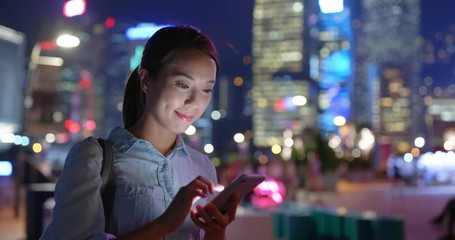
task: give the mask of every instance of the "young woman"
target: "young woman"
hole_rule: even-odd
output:
[[[52,222],[43,234],[42,239],[106,239],[110,238],[129,239],[224,239],[226,227],[234,220],[239,198],[235,196],[226,214],[222,214],[218,209],[208,202],[206,197],[213,192],[212,184],[217,182],[216,171],[207,156],[186,145],[179,134],[183,132],[202,115],[209,103],[219,70],[218,56],[213,42],[196,28],[189,26],[164,27],[153,35],[145,45],[140,66],[130,75],[125,89],[123,107],[123,127],[114,128],[107,137],[114,147],[114,171],[116,175],[116,183],[111,234],[105,233],[105,220],[100,192],[101,180],[102,150],[95,137],[90,137],[74,145],[67,157],[63,172],[59,178],[55,192],[56,205],[53,211]],[[198,203],[192,203],[199,197]]]

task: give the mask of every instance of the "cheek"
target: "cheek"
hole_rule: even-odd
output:
[[[155,93],[149,100],[148,98],[148,111],[154,112],[156,114],[160,115],[162,111],[167,111],[167,109],[172,109],[179,105],[179,100],[177,95],[175,96],[169,94],[165,92],[161,92],[160,94]]]
[[[179,102],[183,101],[184,97],[183,94],[180,94],[176,91],[163,91],[160,95],[159,99],[158,99],[161,103],[174,105],[179,103]]]
[[[205,95],[207,96],[203,96],[201,99],[201,105],[202,105],[204,109],[205,111],[205,109],[209,104],[211,100],[211,95]]]

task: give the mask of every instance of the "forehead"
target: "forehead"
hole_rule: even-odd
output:
[[[174,50],[172,54],[170,54],[170,57],[168,62],[172,64],[172,62],[190,60],[188,59],[204,58],[208,58],[213,60],[210,56],[202,51],[195,49],[190,48],[190,49],[181,48],[179,49]]]
[[[175,52],[170,60],[163,67],[160,72],[169,74],[176,73],[181,73],[188,74],[194,77],[203,78],[209,78],[213,81],[216,77],[217,66],[215,61],[210,56],[206,54],[201,51],[194,49],[185,49],[183,50],[179,50]]]

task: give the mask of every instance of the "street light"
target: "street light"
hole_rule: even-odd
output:
[[[425,139],[422,137],[417,137],[416,139],[415,137],[414,144],[417,148],[422,148],[425,144]]]
[[[64,48],[73,48],[79,46],[80,42],[80,39],[77,37],[73,35],[67,34],[61,34],[56,40],[57,47],[58,46]]]

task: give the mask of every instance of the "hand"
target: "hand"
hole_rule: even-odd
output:
[[[186,218],[190,210],[193,203],[193,199],[198,196],[201,197],[206,197],[208,193],[213,193],[212,183],[201,176],[199,176],[185,186],[181,187],[170,205],[163,214],[151,222],[132,232],[118,238],[123,240],[130,239],[138,240],[139,239],[145,239],[149,240],[154,239],[160,239],[167,234],[176,230],[180,227]]]
[[[216,206],[209,202],[203,207],[199,205],[196,206],[197,210],[197,214],[193,209],[191,212],[191,218],[194,223],[205,231],[205,239],[224,239],[226,227],[233,221],[235,220],[236,211],[239,203],[240,203],[240,198],[238,194],[234,194],[230,199],[227,212],[223,215]]]
[[[181,187],[173,200],[170,205],[162,215],[158,218],[161,222],[162,226],[166,227],[168,232],[172,232],[179,228],[184,221],[190,210],[193,203],[193,199],[198,196],[201,197],[207,197],[208,193],[213,193],[212,183],[208,180],[201,176],[199,176],[185,186]]]

